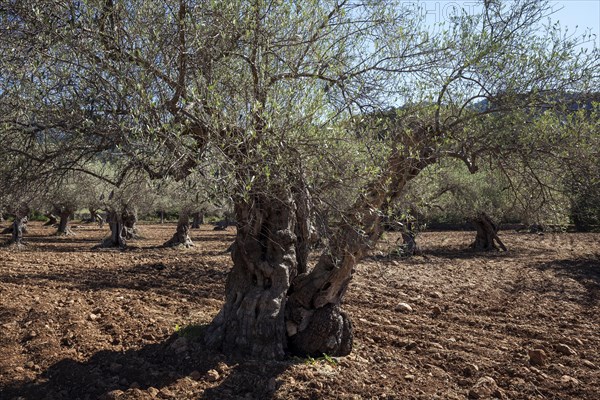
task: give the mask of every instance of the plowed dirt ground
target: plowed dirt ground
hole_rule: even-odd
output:
[[[25,249],[0,248],[0,400],[9,399],[337,399],[448,399],[481,398],[537,399],[600,399],[600,234],[521,234],[507,231],[500,234],[509,252],[488,254],[465,250],[475,235],[471,232],[430,232],[417,237],[425,255],[407,259],[384,257],[397,238],[388,233],[378,249],[358,266],[343,306],[354,322],[355,344],[351,356],[335,359],[293,359],[277,362],[229,359],[201,345],[196,330],[180,328],[209,323],[222,305],[225,280],[232,261],[224,251],[234,239],[234,230],[219,232],[206,225],[191,234],[196,246],[186,251],[158,247],[174,233],[174,224],[140,226],[141,239],[133,240],[128,250],[91,250],[109,232],[94,225],[76,224],[73,237],[53,237],[54,228],[31,222]],[[546,356],[540,365],[535,360],[536,350],[543,350]]]

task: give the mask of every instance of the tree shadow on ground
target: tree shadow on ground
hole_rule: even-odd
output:
[[[235,240],[235,233],[232,232],[228,234],[211,235],[205,236],[195,235],[193,231],[190,236],[193,242],[225,242],[230,243]],[[197,232],[200,234],[206,234],[206,232]]]
[[[65,235],[35,236],[27,236],[26,240],[32,243],[63,243],[67,242],[72,244],[85,243],[94,243],[98,241],[94,238],[78,238],[76,234],[74,235]],[[70,248],[73,249],[73,247]]]
[[[64,267],[56,270],[40,271],[25,271],[17,273],[0,271],[0,282],[16,284],[33,284],[43,286],[49,281],[76,288],[83,291],[92,291],[112,289],[122,289],[140,291],[150,291],[172,297],[184,295],[185,296],[219,298],[229,269],[223,267],[216,262],[205,262],[201,268],[194,264],[179,262],[158,261],[149,263],[140,263],[128,268],[120,268],[113,270],[91,269],[83,269]]]
[[[278,385],[275,379],[291,365],[291,361],[274,362],[239,360],[231,359],[205,346],[200,336],[189,338],[176,333],[161,342],[150,344],[137,349],[122,351],[101,350],[85,361],[78,361],[66,358],[48,367],[33,380],[16,382],[0,388],[0,399],[11,399],[16,398],[26,400],[51,399],[82,399],[117,398],[125,392],[125,398],[154,398],[185,398],[228,399],[244,398],[265,399],[271,398]]]
[[[93,246],[100,242],[94,238],[79,238],[75,235],[61,236],[46,236],[32,235],[24,237],[24,242],[26,245],[25,249],[30,251],[41,252],[71,253],[76,252],[90,252],[94,251]]]
[[[427,260],[428,257],[434,257],[461,260],[465,260],[481,258],[510,258],[515,256],[510,251],[506,252],[500,251],[477,251],[467,247],[463,248],[450,248],[442,246],[429,246],[421,249],[422,254],[408,257],[395,254],[383,255],[377,255],[370,257],[375,261],[385,260],[404,261],[408,261],[412,259],[423,259]]]
[[[586,304],[591,305],[600,303],[600,257],[595,258],[581,259],[566,259],[553,261],[536,266],[542,271],[549,270],[555,271],[559,275],[573,279],[580,283],[587,291],[587,295]]]

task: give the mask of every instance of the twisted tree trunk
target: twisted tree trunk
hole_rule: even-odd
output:
[[[204,216],[202,212],[198,211],[197,211],[192,214],[192,223],[191,228],[194,229],[199,229],[201,224],[205,223],[204,222]]]
[[[410,155],[393,151],[388,162],[388,169],[366,187],[364,193],[344,216],[340,225],[332,235],[329,246],[321,256],[315,267],[308,273],[298,275],[291,286],[286,307],[286,328],[290,349],[293,353],[303,356],[319,356],[323,354],[338,356],[350,354],[353,343],[353,333],[352,324],[347,314],[341,310],[340,305],[350,282],[355,266],[378,241],[382,232],[382,215],[401,194],[406,184],[436,159],[430,156],[425,148],[419,158],[414,158]]]
[[[180,213],[176,231],[171,239],[164,243],[163,246],[168,247],[183,247],[187,248],[195,246],[189,236],[190,227],[189,220],[189,212],[184,210]]]
[[[404,256],[408,257],[420,254],[420,249],[416,242],[414,232],[402,232],[401,234],[405,248],[404,249]]]
[[[350,281],[354,267],[380,236],[380,218],[377,208],[360,207],[367,213],[362,215],[365,220],[363,225],[350,214],[346,215],[345,220],[334,234],[329,247],[321,256],[312,271],[298,276],[291,285],[286,311],[286,330],[289,340],[290,351],[302,356],[319,356],[323,354],[338,356],[350,354],[353,343],[353,333],[352,324],[347,314],[341,310],[340,304]]]
[[[19,247],[25,245],[23,238],[23,234],[28,230],[26,225],[28,221],[28,217],[20,215],[15,215],[15,218],[11,226],[12,230],[11,234],[11,238],[7,244],[12,245]]]
[[[106,219],[110,229],[111,234],[101,243],[95,247],[100,248],[113,248],[117,247],[122,249],[126,247],[126,240],[123,234],[124,232],[124,227],[122,218],[122,214],[114,210],[109,210]]]
[[[57,230],[56,235],[60,236],[67,235],[72,235],[74,234],[68,225],[69,218],[71,214],[71,210],[65,210],[67,211],[62,211],[59,215],[60,220],[59,221],[58,229]]]
[[[474,219],[472,221],[476,228],[477,232],[475,240],[471,245],[472,248],[478,251],[497,251],[501,249],[507,252],[507,249],[498,236],[497,233],[499,229],[499,225],[494,222],[488,215],[482,212]]]
[[[412,222],[407,222],[405,227],[403,231],[401,232],[401,236],[403,240],[403,244],[402,255],[406,257],[409,257],[422,254],[421,250],[416,241],[416,234],[414,230],[413,231],[413,226]]]
[[[225,301],[223,307],[206,331],[205,339],[208,345],[216,347],[228,354],[250,356],[256,358],[282,358],[288,349],[298,355],[346,355],[351,351],[353,342],[352,324],[347,314],[342,311],[340,305],[351,278],[355,265],[373,246],[380,237],[382,209],[399,197],[408,181],[418,175],[420,171],[435,160],[427,147],[416,157],[407,150],[400,154],[395,148],[390,156],[388,168],[367,187],[351,209],[345,214],[341,224],[330,240],[330,244],[311,271],[298,274],[298,250],[303,234],[296,235],[303,230],[297,227],[298,217],[303,212],[297,203],[302,198],[291,190],[282,189],[274,194],[272,189],[254,192],[236,201],[237,233],[232,252],[233,268],[227,278]],[[255,182],[256,187],[267,186]]]
[[[237,233],[232,255],[234,266],[227,279],[225,304],[208,329],[206,339],[208,344],[216,347],[229,354],[273,359],[283,357],[286,351],[287,343],[284,316],[286,297],[291,280],[296,274],[295,233],[295,206],[291,194],[284,192],[277,198],[254,194],[246,201],[238,201],[235,207],[237,223]]]
[[[96,222],[97,223],[101,226],[104,222],[103,218],[95,207],[88,207],[88,209],[90,213],[90,218],[89,222],[92,223]]]
[[[128,207],[126,207],[122,213],[121,217],[122,225],[122,236],[127,240],[134,239],[138,237],[138,232],[136,224],[137,222],[137,214],[135,210]]]

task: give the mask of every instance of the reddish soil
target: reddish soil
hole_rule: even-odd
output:
[[[271,362],[229,359],[203,346],[198,339],[203,325],[209,323],[222,305],[225,278],[232,262],[224,251],[233,240],[234,231],[214,232],[209,225],[191,232],[196,247],[185,251],[157,247],[171,236],[175,225],[141,225],[142,238],[131,242],[129,250],[91,250],[108,232],[92,225],[81,224],[73,229],[77,236],[52,237],[53,229],[32,222],[25,249],[0,248],[0,399],[204,399],[325,399],[453,399],[476,398],[547,399],[600,399],[600,234],[523,234],[500,232],[508,253],[479,254],[465,250],[475,234],[471,232],[428,232],[417,237],[425,254],[411,259],[382,258],[396,238],[391,233],[372,256],[358,266],[344,305],[355,324],[355,346],[352,354],[344,358]],[[535,365],[536,348],[544,350],[546,357],[541,365]],[[413,310],[404,309],[398,304],[407,303]],[[190,325],[201,327],[176,331]]]

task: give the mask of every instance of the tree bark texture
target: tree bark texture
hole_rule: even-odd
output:
[[[23,235],[26,231],[26,225],[28,220],[27,216],[16,215],[13,223],[11,226],[12,229],[11,238],[8,244],[20,247],[24,245],[23,239]]]
[[[123,223],[122,214],[114,210],[109,210],[106,219],[110,229],[110,236],[106,238],[103,242],[95,247],[104,248],[112,248],[117,247],[122,249],[126,247],[126,240],[123,234],[124,232],[124,227]]]
[[[190,227],[189,218],[189,212],[185,211],[182,211],[179,216],[179,218],[177,226],[176,231],[171,239],[164,243],[163,246],[168,247],[183,247],[187,248],[195,246],[189,236]]]
[[[199,229],[202,224],[204,224],[204,216],[202,212],[198,211],[197,211],[192,214],[192,223],[191,228],[194,229]]]
[[[60,213],[59,218],[60,218],[58,228],[56,234],[60,236],[65,235],[71,235],[75,234],[73,233],[68,225],[69,218],[71,214],[72,213],[67,211],[67,212],[64,211]]]
[[[318,237],[313,223],[314,219],[314,214],[312,201],[310,193],[303,178],[300,183],[294,189],[293,194],[296,207],[296,215],[295,227],[296,243],[295,248],[298,274],[307,272],[308,268],[308,258],[312,245],[316,243]]]
[[[293,354],[319,356],[324,354],[338,356],[350,354],[353,343],[353,331],[350,319],[340,306],[352,276],[355,265],[374,245],[381,236],[381,211],[401,195],[407,182],[419,174],[421,170],[436,160],[427,147],[417,154],[409,148],[393,149],[388,160],[388,167],[365,188],[361,196],[343,216],[342,221],[330,239],[329,244],[312,270],[298,274],[298,251],[303,252],[298,242],[305,235],[297,225],[299,216],[304,212],[297,191],[283,189],[270,197],[271,190],[253,193],[235,202],[237,233],[232,253],[233,267],[227,279],[224,306],[207,329],[205,339],[207,343],[231,355],[259,358],[282,358],[289,349]],[[419,140],[417,133],[409,139]]]
[[[134,239],[138,237],[138,233],[136,224],[137,222],[137,214],[135,210],[131,208],[127,207],[123,210],[121,217],[122,225],[123,230],[122,235],[126,240]]]
[[[501,249],[507,252],[507,249],[498,236],[497,233],[499,229],[499,225],[494,222],[488,215],[482,212],[474,219],[472,221],[476,228],[477,232],[475,240],[471,245],[472,248],[478,251],[497,251]]]
[[[332,230],[329,223],[329,210],[314,210],[315,216],[315,226],[316,232],[315,247],[324,247],[328,245],[330,238],[332,234]]]
[[[235,208],[237,223],[237,233],[232,255],[234,266],[227,279],[225,304],[210,326],[206,336],[207,343],[229,354],[271,359],[283,357],[286,352],[287,344],[284,316],[286,297],[291,280],[296,274],[295,233],[295,207],[291,193],[284,193],[276,198],[257,194],[251,196],[249,200],[237,202]]]

